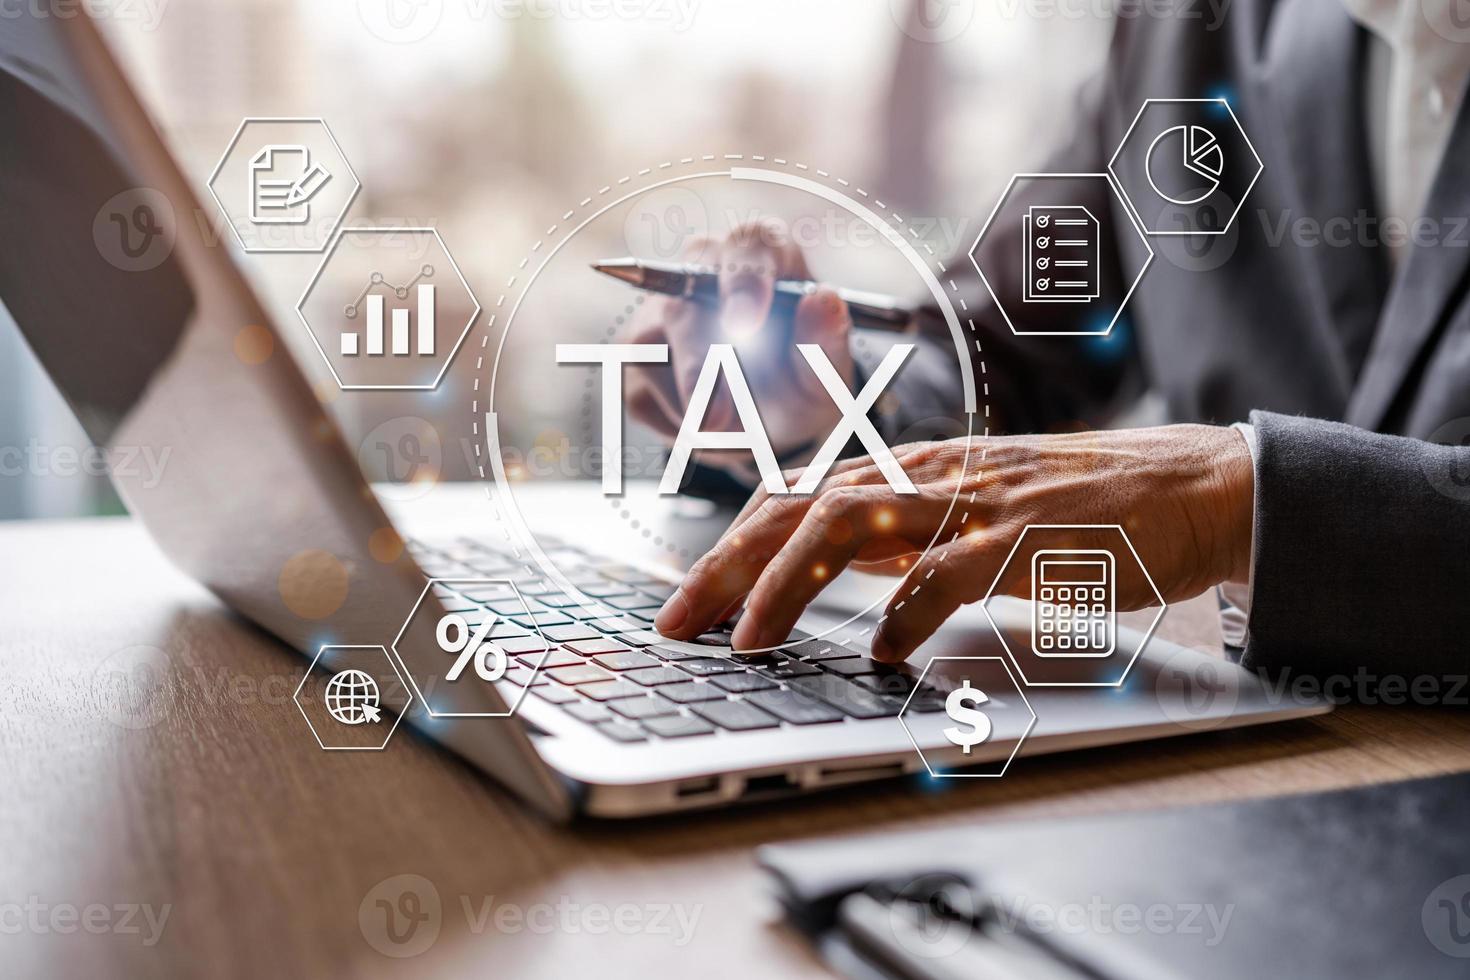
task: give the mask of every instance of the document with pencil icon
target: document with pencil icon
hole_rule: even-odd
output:
[[[249,186],[250,220],[257,224],[300,224],[309,221],[311,200],[331,178],[331,174],[320,163],[312,164],[309,149],[304,145],[271,144],[261,147],[249,162]]]
[[[1097,299],[1100,294],[1099,276],[1100,238],[1098,220],[1083,206],[1041,206],[1029,206],[1023,220],[1024,302],[1083,303]]]

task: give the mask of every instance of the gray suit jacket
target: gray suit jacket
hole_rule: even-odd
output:
[[[1363,35],[1336,0],[1237,0],[1220,29],[1210,32],[1202,20],[1143,17],[1119,21],[1105,73],[1085,94],[1075,137],[1042,172],[1101,172],[1145,98],[1208,97],[1224,92],[1264,163],[1264,171],[1228,236],[1151,240],[1158,254],[1129,302],[1110,344],[1091,338],[1012,336],[967,260],[953,262],[984,334],[993,417],[1001,431],[1038,431],[1104,421],[1114,405],[1146,386],[1162,393],[1173,421],[1254,422],[1258,438],[1254,577],[1247,664],[1315,673],[1463,674],[1467,670],[1466,606],[1470,593],[1470,392],[1470,304],[1465,300],[1470,247],[1470,117],[1462,107],[1423,213],[1438,222],[1442,243],[1411,246],[1392,281],[1377,230],[1362,121]],[[890,436],[959,404],[955,348],[931,312],[922,351],[895,382],[897,413],[881,421]],[[1116,290],[1120,262],[1142,247],[1136,238],[1109,242],[1103,284]],[[1295,243],[1291,232],[1331,222],[1350,233],[1312,247]],[[1121,204],[1097,181],[1098,197],[1081,202],[1127,227]],[[1015,233],[987,234],[984,249],[1014,248]]]

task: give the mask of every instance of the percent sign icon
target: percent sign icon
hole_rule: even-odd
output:
[[[467,622],[462,616],[451,614],[440,618],[436,628],[436,641],[443,651],[459,655],[446,676],[447,681],[456,681],[472,661],[476,675],[486,681],[499,681],[509,668],[506,652],[488,639],[498,617],[491,613],[472,632]]]

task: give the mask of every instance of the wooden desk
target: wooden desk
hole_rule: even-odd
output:
[[[122,520],[0,526],[0,671],[0,963],[6,976],[395,976],[622,977],[825,976],[821,963],[784,926],[750,855],[753,847],[769,840],[1095,812],[1343,786],[1470,769],[1470,712],[1351,708],[1320,719],[1018,762],[1006,777],[926,793],[909,785],[862,788],[786,804],[626,825],[547,826],[472,771],[403,728],[384,753],[321,753],[289,698],[304,661],[234,616],[166,564],[139,529]],[[378,881],[409,872],[430,880],[442,901],[442,929],[430,949],[412,959],[391,959],[372,948],[359,927],[358,910]],[[672,934],[592,934],[583,928],[586,910],[670,903],[700,910],[691,941],[680,947]],[[68,932],[65,908],[96,904],[172,906],[156,945],[143,934]],[[476,914],[488,899],[530,910],[534,926],[570,920],[579,931],[474,932],[460,896]],[[1213,610],[1207,600],[1171,609],[1163,631],[1173,639],[1209,647],[1217,642]],[[119,679],[147,677],[137,666],[159,670],[155,695],[141,699]]]

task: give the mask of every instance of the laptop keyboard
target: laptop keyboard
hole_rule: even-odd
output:
[[[425,575],[437,578],[496,578],[513,580],[525,604],[502,585],[435,585],[435,591],[447,611],[460,614],[474,627],[491,613],[499,618],[490,636],[507,654],[512,665],[502,681],[507,699],[514,699],[529,680],[531,693],[617,742],[636,743],[847,723],[896,716],[912,694],[911,712],[943,712],[945,691],[926,681],[915,689],[920,671],[907,665],[883,665],[866,656],[866,643],[806,639],[780,651],[752,656],[736,654],[728,647],[733,624],[724,624],[690,642],[669,641],[652,629],[653,618],[676,586],[637,569],[538,534],[543,551],[579,594],[570,594],[498,545],[464,538],[446,542],[410,542],[408,546]],[[533,667],[545,655],[542,669],[533,675]]]

